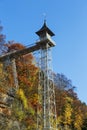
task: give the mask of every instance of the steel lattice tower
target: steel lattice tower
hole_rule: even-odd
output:
[[[52,63],[51,51],[51,47],[55,46],[55,43],[52,41],[51,36],[55,35],[54,34],[47,26],[45,21],[44,24],[42,28],[38,31],[36,33],[40,38],[38,42],[37,41],[37,45],[41,46],[40,47],[40,52],[39,67],[40,67],[39,80],[40,82],[38,88],[39,102],[40,106],[38,106],[37,115],[37,130],[56,130],[56,111],[55,96],[54,85],[53,76],[52,65],[51,61]]]

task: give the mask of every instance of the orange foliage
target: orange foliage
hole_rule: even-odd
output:
[[[8,50],[8,52],[15,50],[20,50],[25,48],[22,44],[18,43],[9,43],[4,45],[7,46]]]

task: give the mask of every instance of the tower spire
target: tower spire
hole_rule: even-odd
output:
[[[46,19],[44,19],[44,23],[46,26]]]
[[[46,23],[46,13],[43,13],[44,19],[44,23]]]

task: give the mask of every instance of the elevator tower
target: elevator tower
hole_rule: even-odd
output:
[[[44,21],[44,24],[40,30],[35,33],[39,36],[39,39],[36,44],[40,47],[40,48],[39,52],[40,50],[39,66],[40,71],[39,75],[39,79],[40,83],[39,81],[38,91],[39,99],[38,97],[39,101],[40,107],[38,107],[37,112],[37,130],[56,130],[56,109],[55,98],[54,83],[53,78],[52,63],[51,48],[55,46],[55,44],[53,40],[50,38],[55,35],[54,34],[48,27],[47,28],[46,21]]]

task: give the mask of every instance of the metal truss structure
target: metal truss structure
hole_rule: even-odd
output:
[[[39,81],[38,91],[39,101],[40,107],[38,107],[37,112],[38,113],[37,116],[37,130],[56,130],[56,111],[55,96],[54,86],[53,75],[52,66],[50,65],[52,65],[51,61],[52,63],[51,54],[51,49],[49,45],[49,43],[47,43],[46,46],[40,49],[40,57],[39,65],[40,69],[39,78],[40,83]]]

